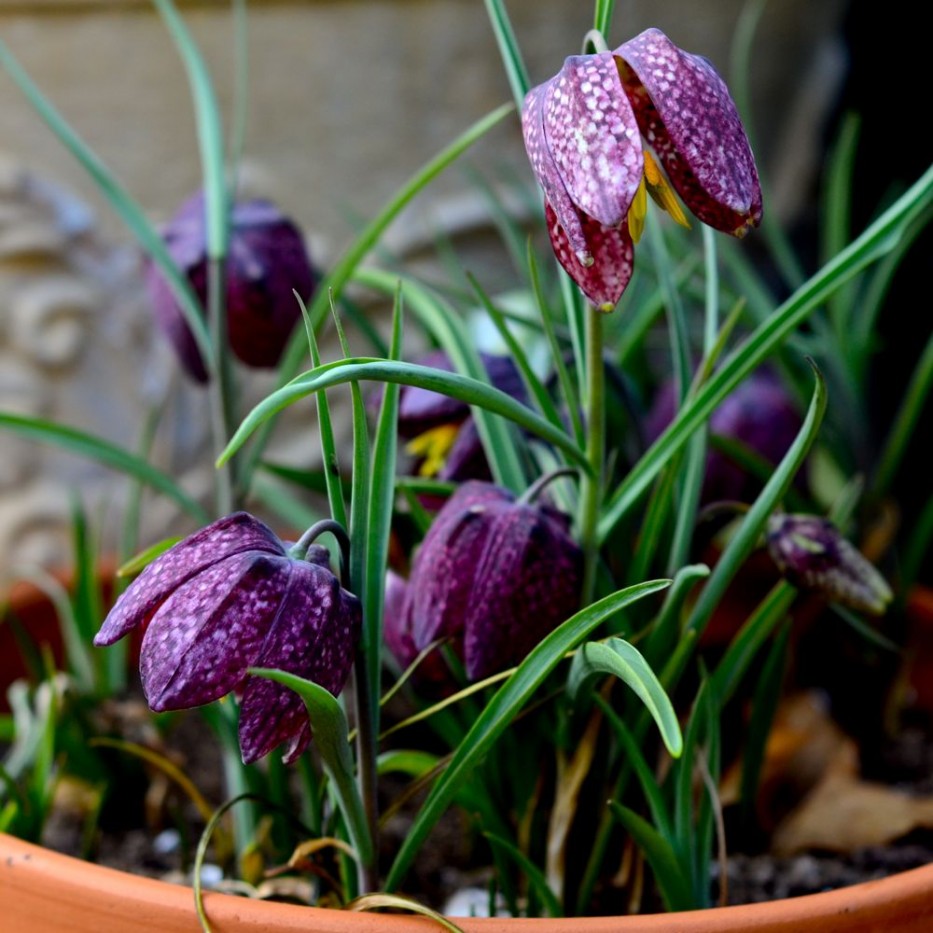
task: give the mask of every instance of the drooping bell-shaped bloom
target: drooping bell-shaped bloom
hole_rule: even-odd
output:
[[[411,638],[419,651],[439,637],[450,637],[462,647],[467,676],[474,681],[520,662],[538,642],[579,608],[582,580],[582,553],[569,534],[567,517],[551,507],[517,501],[511,493],[491,483],[472,481],[463,484],[439,511],[416,556],[409,582],[411,597]]]
[[[306,300],[312,293],[317,281],[300,230],[269,201],[257,199],[237,202],[231,206],[229,250],[225,266],[225,295],[228,344],[241,361],[252,367],[275,367],[294,327],[302,315],[293,291]],[[207,301],[208,277],[205,206],[203,192],[189,199],[161,232],[168,252],[190,282],[203,307]],[[199,382],[207,382],[208,372],[192,334],[168,282],[155,264],[150,263],[147,272],[147,287],[156,317],[189,374]]]
[[[239,736],[244,762],[256,761],[286,741],[285,762],[294,761],[306,748],[312,736],[306,710],[298,694],[268,679],[248,676],[246,669],[253,666],[279,669],[315,682],[335,695],[341,692],[351,669],[361,626],[361,607],[356,597],[344,590],[329,568],[327,549],[312,544],[302,560],[289,555],[282,541],[265,525],[244,511],[222,518],[185,539],[153,561],[119,598],[93,641],[99,646],[112,644],[138,626],[146,626],[140,654],[140,674],[147,701],[154,712],[204,705],[235,690],[242,691]]]
[[[660,168],[684,203],[704,224],[739,237],[761,221],[761,193],[753,155],[728,89],[707,59],[679,50],[659,29],[649,29],[610,52],[568,57],[558,75],[527,93],[522,111],[525,145],[534,172],[545,193],[547,227],[557,259],[595,307],[608,312],[615,307],[631,276],[634,257],[633,243],[641,234],[648,193],[680,222],[687,221]]]
[[[828,599],[874,615],[882,615],[893,596],[887,583],[878,571],[839,531],[829,520],[815,515],[778,513],[770,517],[766,533],[768,551],[781,573],[796,587],[821,594]]]

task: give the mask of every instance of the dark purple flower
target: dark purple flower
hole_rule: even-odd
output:
[[[410,440],[406,450],[417,459],[419,475],[457,482],[472,479],[490,479],[491,475],[479,435],[468,404],[437,392],[414,386],[405,386],[400,391],[398,425],[399,435]],[[491,384],[523,403],[527,397],[520,373],[511,357],[480,352],[480,357]],[[447,352],[435,349],[417,361],[421,364],[448,372],[455,371]]]
[[[768,370],[758,370],[734,390],[711,415],[709,425],[711,435],[738,442],[775,467],[787,452],[801,427],[802,419],[786,390],[778,378]],[[702,497],[704,502],[727,500],[752,501],[763,483],[722,451],[711,449],[708,455]],[[653,441],[673,419],[676,406],[676,387],[669,381],[659,391],[648,417],[646,432],[649,440]]]
[[[796,587],[821,594],[829,599],[873,615],[882,615],[893,596],[889,586],[877,570],[839,531],[828,519],[812,515],[778,513],[769,519],[766,535],[768,551],[781,573]]]
[[[477,680],[520,662],[539,641],[579,608],[582,574],[582,553],[569,535],[567,517],[551,507],[518,502],[511,493],[490,483],[472,481],[463,484],[439,511],[416,556],[409,583],[411,594],[411,632],[415,647],[421,650],[440,636],[461,640],[468,679]]]
[[[306,748],[312,736],[304,703],[296,693],[267,679],[247,676],[248,666],[281,669],[317,683],[335,695],[340,693],[350,672],[361,625],[361,607],[356,597],[342,589],[329,567],[327,549],[312,544],[303,560],[290,557],[283,544],[267,526],[243,511],[221,519],[193,534],[153,561],[120,597],[93,641],[98,646],[113,644],[137,626],[147,626],[141,647],[140,672],[146,699],[155,712],[203,705],[242,688],[239,735],[243,760],[248,763],[259,759],[287,740],[284,761],[293,762]]]
[[[654,152],[681,199],[703,223],[739,237],[761,221],[761,193],[753,155],[728,89],[707,59],[681,51],[660,30],[650,28],[611,52],[568,57],[558,75],[527,93],[523,109],[524,139],[532,168],[545,194],[547,227],[557,259],[595,307],[608,312],[615,307],[630,278],[634,259],[633,241],[637,242],[644,221],[647,193],[683,224],[687,220],[649,150]]]
[[[233,351],[242,362],[254,367],[275,367],[294,327],[301,315],[293,290],[307,300],[317,282],[299,229],[268,201],[252,200],[233,203],[230,215],[230,241],[226,267],[226,306],[228,341]],[[191,284],[203,307],[207,299],[207,264],[204,196],[201,192],[187,201],[164,229],[162,235],[171,256]],[[147,286],[156,317],[190,375],[200,382],[207,382],[208,374],[203,359],[168,282],[154,263],[147,269]]]

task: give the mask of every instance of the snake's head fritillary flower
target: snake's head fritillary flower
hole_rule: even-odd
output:
[[[742,236],[761,219],[761,192],[753,155],[733,101],[724,82],[707,59],[680,50],[659,29],[649,29],[612,51],[568,57],[558,75],[527,93],[523,109],[523,132],[532,168],[545,194],[547,227],[557,259],[595,307],[606,312],[614,309],[632,274],[634,249],[644,223],[647,193],[683,225],[688,221],[666,180],[700,221],[722,232]]]
[[[439,511],[416,556],[409,583],[411,595],[411,637],[419,651],[439,637],[450,637],[461,643],[468,679],[477,680],[520,662],[539,641],[578,609],[582,582],[582,552],[569,535],[567,517],[551,507],[517,501],[511,493],[491,483],[472,481],[463,484]]]
[[[768,551],[782,574],[792,583],[802,589],[819,593],[829,599],[873,615],[881,615],[893,597],[890,587],[878,571],[839,531],[828,519],[808,514],[774,514],[769,520],[766,535]]]
[[[300,230],[270,202],[256,199],[233,203],[230,214],[230,242],[225,268],[225,293],[228,342],[235,355],[247,365],[260,368],[274,367],[278,362],[291,333],[302,313],[293,291],[305,299],[312,294],[317,281]],[[189,281],[203,308],[207,300],[208,265],[204,195],[199,192],[185,203],[161,233],[169,254]],[[154,263],[147,270],[147,286],[157,321],[172,343],[187,372],[198,382],[206,382],[209,375],[193,336],[166,279]]]
[[[286,741],[285,762],[294,761],[306,748],[312,736],[306,710],[298,694],[270,680],[247,675],[247,668],[255,666],[279,669],[315,682],[337,696],[343,688],[351,668],[361,627],[361,607],[356,597],[344,590],[330,569],[327,549],[313,544],[301,560],[290,555],[282,541],[265,525],[244,511],[220,519],[180,542],[151,563],[117,601],[94,640],[97,646],[112,644],[138,626],[145,626],[140,658],[140,674],[147,701],[154,711],[174,710],[207,704],[235,690],[242,691],[239,736],[243,761],[252,763]]]

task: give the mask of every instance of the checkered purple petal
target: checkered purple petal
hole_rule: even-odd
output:
[[[294,560],[291,564],[291,574],[278,611],[268,630],[268,636],[254,665],[282,670],[315,682],[336,696],[341,692],[350,673],[361,628],[361,606],[356,597],[342,590],[335,576],[322,566]],[[242,701],[239,728],[241,752],[245,763],[258,760],[283,742],[292,740],[284,757],[292,761],[301,754],[311,737],[305,705],[297,693],[266,678],[249,677]]]
[[[284,595],[289,577],[290,560],[255,551],[232,555],[204,570],[173,591],[155,613],[143,639],[140,660],[140,672],[147,701],[154,711],[194,707],[210,702],[228,693],[243,680],[247,667],[256,662]]]
[[[579,608],[583,554],[565,531],[565,524],[539,508],[523,504],[500,507],[489,519],[489,533],[476,571],[465,622],[464,657],[468,679],[478,680],[518,663],[551,631]]]
[[[615,59],[610,52],[598,54],[567,57],[561,70],[547,85],[544,104],[544,131],[547,147],[566,190],[577,209],[607,227],[616,227],[625,220],[643,174],[644,164],[640,135],[634,112],[623,92]]]
[[[659,29],[648,29],[616,49],[623,86],[636,114],[641,133],[659,157],[670,180],[688,207],[702,222],[724,232],[741,235],[760,222],[762,208],[760,187],[755,162],[743,127],[727,87],[707,59],[681,51]]]
[[[545,212],[547,228],[556,258],[593,306],[603,311],[610,311],[616,306],[631,278],[634,266],[634,250],[626,222],[618,228],[606,227],[583,214],[579,215],[580,227],[583,232],[587,252],[592,258],[592,264],[587,266],[580,262],[572,245],[567,239],[566,232],[550,205],[546,203]]]
[[[121,596],[105,620],[94,640],[95,645],[102,646],[114,643],[138,625],[145,624],[174,590],[212,565],[232,555],[249,551],[258,551],[281,556],[285,553],[282,543],[266,525],[244,512],[237,512],[216,521],[180,542],[152,562]]]

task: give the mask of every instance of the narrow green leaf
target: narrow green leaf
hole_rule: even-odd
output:
[[[679,756],[684,745],[676,714],[668,697],[656,676],[639,651],[623,639],[612,637],[603,642],[591,642],[586,644],[575,654],[568,673],[567,692],[572,700],[576,700],[584,684],[599,674],[610,674],[620,679],[633,690],[649,711],[657,724],[666,747],[673,757]]]
[[[379,706],[378,701],[382,655],[383,608],[386,570],[395,497],[395,485],[398,433],[399,384],[387,384],[385,389],[376,426],[372,457],[372,479],[370,489],[363,591],[365,595],[364,614],[366,657],[366,669],[370,687],[372,726],[375,735],[379,730]],[[396,295],[390,356],[393,361],[400,355],[402,343],[402,311],[400,295]]]
[[[785,624],[775,641],[764,663],[754,691],[745,747],[742,758],[740,801],[746,827],[750,826],[754,817],[759,781],[765,756],[765,749],[781,696],[788,657],[788,650],[791,628],[789,624]]]
[[[686,910],[694,906],[690,884],[677,857],[671,844],[653,827],[645,820],[633,811],[615,801],[610,801],[609,806],[612,813],[630,835],[642,851],[653,871],[658,888],[667,909],[671,911]]]
[[[108,168],[72,128],[40,90],[12,54],[5,43],[0,39],[0,63],[18,86],[33,108],[56,137],[88,174],[101,194],[132,233],[140,245],[156,264],[166,278],[192,332],[203,358],[210,364],[213,358],[211,341],[200,304],[187,278],[181,274],[161,238],[142,209],[119,183]]]
[[[521,110],[525,96],[530,88],[530,82],[512,26],[503,0],[485,0],[485,5],[499,49],[503,64],[517,108]]]
[[[411,363],[364,358],[351,358],[324,365],[297,378],[268,396],[249,413],[235,433],[220,459],[221,463],[226,462],[258,427],[279,411],[308,395],[336,385],[368,380],[417,386],[441,393],[502,416],[560,448],[572,460],[585,469],[589,469],[584,455],[566,434],[504,392],[471,378]]]
[[[756,547],[768,519],[785,495],[811,447],[821,424],[827,401],[825,383],[818,370],[814,370],[816,377],[812,400],[801,428],[789,449],[760,494],[742,520],[738,530],[732,537],[719,559],[690,616],[687,627],[701,634],[727,587],[752,550]]]
[[[321,457],[323,466],[323,475],[332,519],[347,528],[347,516],[343,485],[341,481],[338,453],[326,391],[320,392],[316,396]],[[322,364],[314,328],[311,324],[309,314],[304,301],[295,291],[295,297],[299,304],[305,325],[312,367],[316,368]]]
[[[648,764],[640,746],[630,729],[608,701],[598,694],[594,694],[594,700],[603,712],[621,745],[626,762],[634,772],[649,808],[652,820],[662,836],[669,840],[673,839],[673,829],[669,813],[657,779]]]
[[[136,576],[151,562],[183,539],[179,535],[160,540],[149,547],[131,557],[121,565],[116,572],[117,577],[123,578]]]
[[[373,843],[368,830],[364,809],[354,781],[354,766],[350,748],[346,716],[339,701],[323,687],[287,672],[263,668],[249,668],[249,674],[268,678],[298,693],[304,702],[307,709],[316,747],[321,756],[325,769],[332,780],[336,797],[347,826],[351,844],[363,863],[370,863],[374,856]]]
[[[454,753],[446,770],[434,786],[414,821],[394,860],[386,880],[386,888],[391,891],[401,883],[421,845],[441,815],[454,799],[461,784],[565,655],[605,621],[630,604],[669,585],[667,580],[646,582],[610,595],[577,613],[541,641],[491,699]]]
[[[477,382],[489,385],[488,375],[461,316],[446,301],[411,279],[401,279],[401,286],[406,305],[418,318],[423,327],[434,337],[453,363],[456,370]],[[525,489],[527,481],[518,452],[521,446],[521,439],[510,425],[492,417],[482,407],[474,411],[475,422],[493,477],[497,483],[517,493]],[[374,269],[360,269],[354,280],[388,294],[394,294],[399,287],[399,277]]]
[[[520,373],[524,384],[530,396],[534,400],[539,411],[555,426],[562,427],[561,418],[547,390],[535,372],[521,343],[508,326],[502,314],[472,274],[468,274],[469,280],[506,346]]]
[[[496,834],[489,832],[483,832],[485,837],[493,847],[500,849],[504,853],[515,863],[524,874],[527,879],[531,889],[543,905],[548,916],[555,918],[563,916],[563,912],[558,898],[551,889],[544,873],[533,861],[512,842]]]
[[[362,261],[374,247],[389,225],[408,204],[435,178],[458,159],[463,153],[513,111],[513,104],[504,104],[478,120],[417,172],[405,183],[348,247],[319,284],[308,309],[311,327],[316,331],[329,310],[331,295],[339,295]],[[299,335],[291,341],[278,368],[279,385],[283,385],[297,373],[305,356],[305,348]],[[265,425],[253,444],[242,470],[247,481],[262,457],[271,434],[272,421]]]
[[[205,191],[207,248],[209,258],[222,259],[226,256],[228,241],[228,218],[223,137],[219,107],[206,64],[192,36],[171,0],[153,0],[172,37],[187,73],[195,114],[201,161],[202,178]]]
[[[114,445],[107,441],[76,429],[45,420],[0,411],[0,428],[6,428],[21,436],[55,445],[77,455],[91,459],[131,476],[162,492],[177,503],[186,513],[200,523],[207,524],[209,519],[204,509],[181,489],[169,475],[158,470],[145,460]]]

